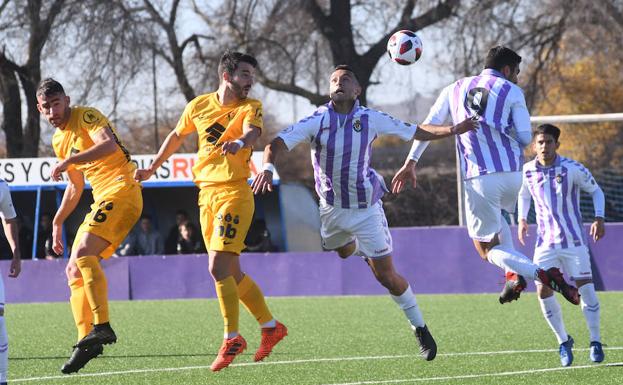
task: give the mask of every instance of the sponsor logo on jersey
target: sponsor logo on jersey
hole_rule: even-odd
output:
[[[101,119],[100,118],[93,110],[88,110],[83,113],[83,118],[84,122],[88,124],[92,124],[97,122]]]

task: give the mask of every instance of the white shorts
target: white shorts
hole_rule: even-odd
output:
[[[564,249],[539,249],[535,250],[534,263],[546,270],[553,267],[561,269],[573,280],[592,279],[592,274],[589,251],[587,247],[583,245],[582,246],[572,247]]]
[[[0,276],[0,309],[4,309],[5,305],[5,289],[3,281],[3,280]]]
[[[380,201],[370,207],[363,209],[349,209],[337,208],[329,205],[321,204],[319,209],[320,213],[321,227],[320,231],[324,250],[335,250],[357,239],[360,253],[369,258],[385,257],[393,252],[392,241],[384,211]]]
[[[464,181],[465,191],[465,200],[466,222],[470,238],[484,242],[488,242],[492,240],[495,235],[501,231],[501,222],[502,218],[501,211],[503,209],[510,213],[514,213],[519,191],[522,183],[522,176],[521,172],[504,172],[502,173],[493,173],[472,178]]]

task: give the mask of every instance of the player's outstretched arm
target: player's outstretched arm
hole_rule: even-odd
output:
[[[137,169],[134,175],[134,179],[139,182],[148,180],[161,165],[174,153],[178,150],[187,135],[180,135],[173,129],[168,135],[161,146],[152,164],[147,169]]]
[[[417,184],[416,167],[417,161],[411,159],[407,159],[404,164],[397,172],[393,178],[391,183],[391,187],[392,193],[397,194],[401,192],[410,184],[415,189]]]
[[[518,228],[518,239],[521,244],[525,246],[525,241],[528,236],[528,230],[529,228],[526,219],[519,219]]]
[[[221,148],[222,152],[221,155],[227,155],[228,153],[235,154],[244,147],[253,147],[258,138],[261,136],[261,128],[248,124],[243,129],[243,136],[236,140],[224,142]]]
[[[274,163],[279,153],[280,153],[287,149],[285,142],[280,137],[276,137],[272,142],[265,147],[263,159],[263,170],[257,174],[252,183],[252,189],[255,194],[262,194],[273,191],[273,185]]]
[[[94,145],[88,149],[70,156],[56,164],[51,173],[52,178],[56,181],[60,181],[62,172],[66,171],[71,164],[81,164],[98,160],[111,154],[119,147],[113,135],[112,130],[108,127],[104,127],[89,136],[94,141]]]
[[[66,219],[73,211],[77,205],[84,189],[84,177],[82,173],[74,168],[67,170],[68,182],[60,205],[53,220],[52,235],[53,233],[53,251],[59,255],[63,253],[62,234],[62,226]]]
[[[19,246],[19,231],[17,223],[17,218],[12,218],[10,219],[3,219],[3,226],[6,237],[13,254],[13,256],[8,276],[15,278],[20,274],[21,270],[21,252]]]
[[[427,124],[423,124],[419,126],[413,138],[420,141],[426,141],[442,139],[442,138],[453,135],[459,135],[471,131],[476,131],[479,126],[479,122],[470,118],[468,118],[463,121],[453,126],[447,126]]]

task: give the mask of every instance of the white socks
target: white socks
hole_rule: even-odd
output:
[[[487,257],[489,262],[507,271],[510,270],[525,277],[527,279],[536,279],[536,273],[538,268],[532,261],[522,254],[512,248],[501,246],[503,245],[497,245],[488,252]]]
[[[590,335],[590,341],[601,342],[600,331],[600,306],[593,283],[589,283],[578,288],[581,298],[581,308],[585,318]]]
[[[410,286],[408,286],[404,293],[399,296],[390,295],[392,298],[404,312],[412,327],[414,329],[417,327],[421,327],[425,326],[424,320],[418,305],[414,294],[412,291]]]
[[[6,329],[5,320],[4,316],[0,316],[0,383],[7,383],[8,363],[8,337]]]
[[[556,299],[555,295],[551,296],[543,299],[539,297],[539,301],[543,315],[554,333],[559,344],[568,341],[568,336],[563,321],[561,309],[560,305]]]
[[[274,318],[269,321],[260,325],[262,329],[263,328],[272,328],[276,327],[276,320]]]

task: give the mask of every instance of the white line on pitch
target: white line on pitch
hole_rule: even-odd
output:
[[[551,368],[535,369],[509,372],[489,373],[438,377],[413,378],[405,379],[366,381],[343,383],[339,383],[325,384],[328,385],[360,385],[383,384],[390,384],[419,382],[430,381],[453,380],[470,379],[488,377],[508,376],[517,375],[541,373],[548,372],[568,370],[588,369],[595,368],[601,368],[611,366],[622,366],[623,362],[595,365],[589,365]]]
[[[208,369],[209,365],[202,365],[198,366],[193,366],[166,368],[136,369],[95,373],[91,373],[64,375],[20,378],[9,380],[13,383],[62,379],[71,379],[83,377],[93,377],[132,374],[175,371]],[[231,364],[230,367],[240,367],[265,365],[285,365],[307,363],[312,363],[344,361],[378,360],[391,359],[412,358],[420,356],[413,354],[408,355],[393,355],[371,356],[340,357],[328,358],[319,358],[283,361],[254,362]],[[468,352],[446,353],[438,354],[437,356],[453,357],[454,356],[470,356],[485,355],[508,354],[537,353],[550,352],[557,352],[557,349],[537,349],[533,350],[516,350],[481,352]],[[623,350],[623,347],[604,347],[604,350]],[[579,348],[573,350],[577,351],[588,350],[587,348]]]

